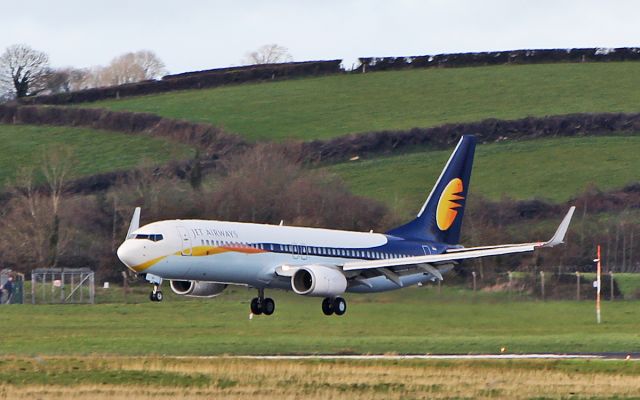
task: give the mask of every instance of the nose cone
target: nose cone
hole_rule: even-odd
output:
[[[139,258],[138,250],[131,240],[127,240],[117,249],[117,255],[121,262],[127,266],[127,267],[132,269],[133,266],[136,265],[137,258]]]

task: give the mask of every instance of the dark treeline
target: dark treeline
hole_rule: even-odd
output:
[[[617,133],[636,133],[640,131],[640,113],[584,113],[543,117],[530,117],[514,120],[487,119],[478,122],[446,124],[428,128],[415,128],[408,130],[371,132],[346,135],[326,140],[316,140],[289,145],[286,150],[290,156],[305,162],[341,162],[357,155],[388,153],[417,146],[422,146],[437,149],[450,148],[454,146],[463,134],[475,134],[480,142],[493,142],[505,140],[530,139],[546,137],[564,137],[588,135],[605,135]]]
[[[359,58],[360,65],[357,70],[358,72],[392,70],[415,68],[451,67],[465,67],[510,64],[529,64],[571,62],[600,62],[623,61],[640,61],[640,48],[633,47],[631,48],[616,48],[610,49],[594,48],[510,50],[506,51],[457,53],[430,55],[398,57],[367,57]]]
[[[313,76],[338,73],[342,71],[340,67],[341,60],[297,62],[290,63],[255,65],[243,67],[227,68],[185,73],[181,74],[165,76],[162,80],[153,80],[101,88],[95,88],[66,93],[62,93],[51,95],[27,97],[20,100],[21,104],[66,104],[90,102],[101,100],[144,95],[180,90],[211,88],[223,85],[271,80]]]
[[[463,230],[463,243],[477,245],[514,242],[529,242],[533,240],[546,240],[550,238],[561,219],[572,205],[577,206],[565,245],[535,253],[530,256],[509,256],[499,257],[492,261],[474,261],[473,266],[482,271],[482,265],[486,262],[492,266],[490,275],[505,272],[514,268],[530,271],[564,266],[563,272],[572,272],[576,270],[587,271],[594,270],[595,247],[599,244],[603,247],[603,263],[606,268],[621,272],[639,272],[640,268],[637,259],[640,243],[637,239],[640,229],[640,222],[637,218],[640,208],[640,182],[613,191],[603,192],[590,187],[585,192],[563,204],[552,204],[543,200],[532,200],[518,201],[507,198],[496,201],[490,201],[477,194],[470,194],[469,209],[465,214],[465,226]]]
[[[48,180],[39,191],[34,188],[34,170],[22,175],[0,209],[0,269],[9,268],[19,272],[26,272],[38,267],[89,267],[98,273],[99,279],[120,279],[120,273],[124,268],[115,255],[115,251],[124,238],[134,207],[142,206],[142,224],[162,219],[187,218],[211,219],[278,224],[282,219],[286,224],[365,231],[372,229],[379,230],[394,223],[393,216],[386,207],[373,200],[353,195],[340,180],[319,170],[310,170],[284,159],[274,146],[258,145],[249,151],[226,158],[211,176],[184,180],[157,173],[152,167],[134,170],[107,190],[84,194],[69,193],[67,182],[54,187],[50,183],[61,179]],[[67,161],[73,157],[51,157],[60,163],[42,165],[42,171],[63,171],[69,169]]]

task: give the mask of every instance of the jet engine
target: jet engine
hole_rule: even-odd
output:
[[[183,295],[193,297],[205,297],[212,298],[222,293],[222,291],[228,286],[225,284],[210,282],[196,281],[170,280],[170,284],[171,290],[178,295]]]
[[[293,290],[296,294],[323,297],[331,297],[336,296],[345,292],[347,285],[347,280],[343,273],[338,269],[326,266],[318,265],[302,266],[293,274],[291,282]]]

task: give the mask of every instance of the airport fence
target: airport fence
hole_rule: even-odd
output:
[[[493,275],[489,278],[482,278],[477,271],[471,271],[466,282],[467,288],[475,292],[504,292],[512,299],[533,298],[541,300],[571,300],[582,301],[595,299],[597,289],[595,272],[583,272],[579,271],[565,272],[561,267],[556,271],[538,271],[532,272],[510,271]],[[635,300],[640,299],[640,273],[617,273],[613,271],[607,271],[601,275],[601,295],[603,300]]]
[[[77,304],[82,303],[95,304],[95,275],[93,271],[87,268],[43,268],[33,270],[31,274],[31,300],[32,304]]]

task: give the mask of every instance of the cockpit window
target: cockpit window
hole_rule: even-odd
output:
[[[163,240],[163,235],[161,234],[136,234],[135,237],[135,239],[143,239],[150,240],[154,242],[160,241]]]

